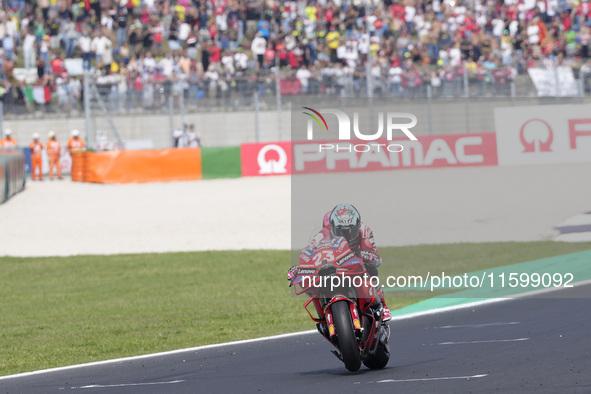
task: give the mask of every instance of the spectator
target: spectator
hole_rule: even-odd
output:
[[[191,147],[196,148],[201,147],[201,138],[199,134],[195,130],[194,124],[191,124],[188,131],[187,135],[188,143],[188,147]]]
[[[24,39],[23,45],[24,67],[28,69],[36,67],[36,59],[35,52],[36,39],[31,30],[28,30],[26,35]]]
[[[75,53],[76,41],[78,34],[76,30],[76,24],[69,18],[67,18],[65,24],[64,31],[65,55],[66,58],[73,58]]]
[[[91,68],[92,52],[92,44],[90,36],[88,32],[89,31],[85,31],[80,38],[78,44],[82,53],[83,65],[84,69],[88,70]]]
[[[253,40],[251,46],[251,50],[256,61],[257,59],[258,69],[263,68],[264,56],[266,50],[267,42],[260,32],[259,32]]]
[[[14,38],[11,34],[6,34],[2,40],[2,47],[4,50],[5,58],[9,60],[13,60],[14,56],[14,44],[15,46]]]
[[[219,79],[219,75],[215,68],[214,64],[209,65],[207,72],[204,75],[204,80],[208,83],[209,91],[209,99],[217,99],[217,92]]]
[[[310,77],[311,79],[311,73],[304,64],[296,73],[296,78],[299,80],[302,87],[302,91],[304,94],[308,92],[309,82]]]

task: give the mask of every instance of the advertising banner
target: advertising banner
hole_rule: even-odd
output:
[[[499,165],[504,166],[562,163],[591,162],[591,105],[547,105],[520,107],[495,108],[495,123]]]
[[[561,66],[562,67],[540,68],[529,68],[528,73],[536,88],[538,97],[574,97],[579,95],[579,90],[571,67]]]
[[[467,134],[428,136],[418,136],[416,141],[404,140],[377,140],[371,143],[334,141],[306,142],[293,143],[293,173],[314,173],[376,171],[421,168],[454,167],[473,166],[492,166],[497,165],[496,143],[494,133],[475,133]]]
[[[85,162],[84,181],[96,183],[140,183],[197,180],[202,179],[201,152],[199,148],[190,148],[178,149],[151,150],[123,151],[84,152]]]
[[[247,176],[286,175],[291,173],[290,169],[291,157],[291,142],[273,142],[271,143],[257,143],[241,144],[241,151],[242,175]]]

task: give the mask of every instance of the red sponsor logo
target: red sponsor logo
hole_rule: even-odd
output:
[[[403,146],[404,150],[392,152],[385,148],[390,144],[387,140],[379,140],[375,142],[370,150],[355,151],[355,142],[347,143],[341,142],[328,142],[339,146],[339,149],[318,151],[319,142],[315,143],[299,142],[292,144],[293,154],[292,173],[314,173],[393,170],[411,168],[461,167],[466,166],[492,166],[498,164],[496,139],[494,133],[477,133],[471,134],[428,136],[418,137],[418,141],[396,140],[395,142]]]
[[[541,119],[531,119],[524,123],[520,130],[520,141],[524,148],[524,153],[534,152],[538,151],[545,152],[550,152],[553,139],[553,133],[552,129],[548,123]],[[536,135],[536,138],[528,140],[525,135],[528,130],[537,127],[542,128],[542,134],[546,134],[542,136]],[[540,148],[536,148],[537,145]],[[547,128],[547,133],[545,131]]]
[[[568,119],[569,129],[569,133],[570,149],[577,149],[577,138],[584,136],[591,137],[591,131],[576,130],[578,125],[587,125],[587,126],[591,124],[591,119]]]
[[[241,144],[241,156],[242,176],[248,176],[284,175],[291,173],[291,142],[276,142],[274,143],[263,143]]]

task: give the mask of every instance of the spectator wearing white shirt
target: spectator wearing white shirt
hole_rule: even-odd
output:
[[[532,20],[531,20],[527,28],[527,32],[528,40],[529,43],[534,45],[539,43],[539,32],[540,30],[536,23]]]
[[[222,66],[225,73],[233,74],[235,73],[234,60],[234,59],[229,51],[226,51],[223,56],[221,60]]]
[[[157,65],[155,60],[152,56],[151,52],[147,52],[146,55],[143,60],[142,64],[143,70],[145,70],[149,72],[153,72],[156,68]]]
[[[91,49],[95,54],[95,59],[97,64],[103,63],[103,56],[107,47],[107,45],[111,44],[110,40],[104,35],[102,31],[91,41]]]
[[[258,32],[253,40],[251,44],[251,50],[256,59],[258,63],[258,67],[259,69],[263,67],[264,55],[266,50],[267,42],[260,32]]]
[[[201,147],[201,137],[199,133],[195,131],[195,127],[194,124],[191,124],[187,133],[188,141],[188,147],[195,148]]]
[[[204,75],[204,80],[208,82],[209,91],[209,95],[210,99],[217,99],[217,92],[219,77],[219,75],[215,68],[214,64],[210,64],[207,70]]]
[[[413,6],[406,6],[405,9],[405,21],[409,32],[412,32],[414,27],[414,18],[416,14],[416,8]]]
[[[91,43],[91,39],[88,32],[85,31],[78,41],[78,45],[82,53],[83,62],[83,66],[86,70],[90,69],[90,64],[92,57],[91,49],[92,47]]]
[[[107,37],[103,37],[102,43],[104,44],[103,52],[102,57],[102,64],[106,74],[110,73],[111,64],[113,61],[113,47],[112,43]]]
[[[32,31],[28,30],[23,42],[24,68],[28,69],[36,67],[36,53],[35,51],[36,39],[35,35],[33,35]]]
[[[171,77],[172,74],[174,69],[174,64],[171,56],[169,52],[158,64],[158,65],[162,71],[162,73],[166,78]]]
[[[243,51],[242,47],[239,47],[237,52],[236,52],[234,56],[234,60],[236,67],[237,70],[243,71],[247,69],[248,65],[248,57]]]
[[[309,80],[312,76],[310,71],[309,71],[305,65],[302,65],[300,69],[296,72],[296,78],[299,80],[302,87],[302,93],[307,93],[308,91],[309,84]]]
[[[179,26],[178,38],[180,42],[185,42],[189,36],[191,32],[191,28],[189,24],[185,21],[186,22],[181,23],[180,28]]]
[[[400,97],[402,93],[402,77],[403,71],[399,65],[395,65],[389,69],[388,74],[390,78],[390,86],[394,97]]]

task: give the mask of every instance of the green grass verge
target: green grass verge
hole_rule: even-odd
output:
[[[290,257],[290,251],[228,251],[183,253],[102,256],[78,256],[63,258],[0,258],[0,375],[129,356],[315,328],[302,306],[304,300],[292,298],[285,279]],[[413,246],[380,249],[385,261],[379,275],[415,273],[417,269],[433,262],[450,274],[503,265],[591,249],[591,243],[581,244],[536,242],[532,243],[498,243]],[[419,300],[407,298],[389,300],[391,309],[406,306]]]
[[[241,165],[240,146],[236,147],[205,147],[201,149],[202,157],[202,173],[203,179],[236,178],[241,176]]]

